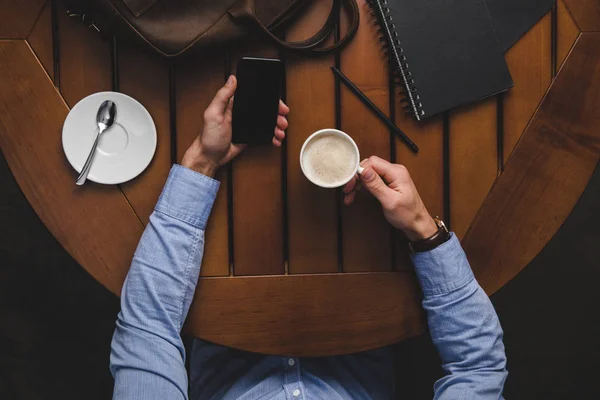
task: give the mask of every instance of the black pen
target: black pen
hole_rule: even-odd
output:
[[[372,111],[373,111],[378,118],[392,131],[403,140],[414,153],[417,153],[419,150],[418,146],[401,130],[356,86],[339,70],[332,65],[331,68],[334,73],[350,90],[355,95]]]

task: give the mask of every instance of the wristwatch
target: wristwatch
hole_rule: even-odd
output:
[[[444,223],[438,216],[432,218],[439,229],[435,234],[428,238],[415,241],[416,242],[409,242],[408,246],[411,254],[412,254],[430,251],[434,249],[449,240],[451,236],[449,231]]]

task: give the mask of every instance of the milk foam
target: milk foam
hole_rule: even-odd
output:
[[[352,143],[345,138],[332,134],[323,134],[313,139],[306,145],[303,155],[303,165],[306,175],[313,181],[325,185],[333,185],[337,183],[341,184],[348,180],[353,174],[358,161],[356,151]]]

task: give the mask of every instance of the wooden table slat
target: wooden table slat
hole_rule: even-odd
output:
[[[79,100],[96,92],[112,90],[111,51],[110,43],[102,38],[98,32],[87,27],[79,20],[69,18],[66,13],[67,9],[59,4],[58,11],[58,24],[60,55],[60,90],[69,107],[73,107]]]
[[[549,12],[506,53],[506,59],[509,66],[514,83],[514,87],[507,92],[504,98],[504,155],[505,164],[548,88],[552,80],[551,37],[551,16]]]
[[[47,0],[2,0],[0,16],[0,39],[22,39],[27,37],[39,16],[42,9]]]
[[[557,69],[560,69],[567,56],[574,44],[580,33],[579,29],[572,17],[563,0],[557,0],[557,6]]]
[[[47,1],[27,40],[47,72],[51,78],[54,73],[53,58],[52,20],[51,6],[51,2]]]
[[[62,126],[69,109],[40,65],[25,41],[0,41],[0,75],[11,84],[0,86],[0,104],[10,104],[10,107],[0,107],[0,145],[10,167],[27,199],[45,225],[63,247],[96,279],[114,293],[119,293],[143,228],[120,190],[116,186],[96,185],[75,186],[76,174],[66,160],[61,145]]]
[[[300,167],[299,156],[303,143],[308,136],[319,129],[335,127],[335,97],[333,76],[329,66],[334,64],[334,56],[327,56],[316,59],[301,57],[291,57],[287,58],[286,85],[286,99],[291,110],[288,120],[290,124],[287,134],[287,157],[289,261],[289,273],[298,273],[336,272],[338,268],[338,205],[336,190],[320,188],[310,182],[303,174]],[[320,1],[314,3],[300,22],[287,31],[286,39],[292,41],[302,40],[319,29],[323,24],[331,5],[331,1]]]
[[[234,275],[256,275],[283,274],[285,270],[283,246],[284,242],[282,180],[282,149],[270,145],[250,146],[232,163],[233,207],[233,225]],[[231,61],[231,72],[235,73],[238,60],[244,56],[267,57],[278,57],[277,49],[259,44],[246,44],[242,47],[229,51],[228,56]]]
[[[596,0],[564,0],[579,28],[583,31],[600,31],[600,3]]]
[[[505,169],[484,203],[465,239],[463,245],[479,282],[490,295],[511,279],[527,265],[549,241],[568,216],[587,184],[600,158],[600,131],[597,124],[600,119],[600,37],[596,34],[583,34],[580,38],[534,118],[518,144]]]
[[[358,352],[393,343],[421,333],[425,330],[425,318],[420,304],[421,296],[413,273],[385,273],[295,274],[283,276],[210,278],[200,280],[196,296],[190,310],[184,330],[211,342],[259,353],[292,356],[325,356]]]
[[[452,229],[461,240],[463,237],[497,177],[498,171],[497,128],[497,96],[468,107],[463,107],[450,113],[450,206]]]
[[[118,50],[119,91],[136,99],[146,108],[151,115],[157,130],[157,147],[153,160],[144,172],[134,179],[121,185],[123,191],[141,221],[146,224],[154,208],[168,175],[171,166],[170,151],[170,131],[169,120],[170,116],[169,107],[169,71],[165,60],[127,43],[119,43]]]
[[[200,53],[177,62],[176,69],[176,114],[177,136],[177,161],[181,160],[186,150],[201,131],[203,126],[203,113],[225,81],[226,56],[225,51],[215,50]],[[229,226],[228,203],[228,166],[219,170],[215,178],[221,182],[219,192],[215,201],[205,234],[205,251],[202,263],[201,276],[229,276]]]
[[[358,193],[354,203],[349,207],[344,206],[342,214],[343,268],[344,272],[373,271],[383,271],[390,270],[392,266],[391,251],[391,242],[392,230],[384,217],[380,206],[376,199],[366,193]],[[389,115],[389,79],[388,64],[381,49],[376,27],[371,21],[370,12],[365,0],[358,1],[361,15],[360,26],[354,39],[341,54],[341,70],[351,80],[383,111]],[[374,155],[389,160],[391,155],[389,130],[355,95],[342,85],[341,92],[341,128],[355,140],[361,153],[361,159]],[[342,24],[342,33],[347,29],[347,18],[343,13]],[[368,62],[357,62],[357,60],[368,60]]]

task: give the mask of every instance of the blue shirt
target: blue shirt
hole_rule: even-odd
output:
[[[110,368],[115,380],[114,399],[289,399],[327,399],[393,399],[393,379],[392,354],[389,348],[353,355],[318,358],[298,358],[257,355],[195,340],[191,353],[189,383],[185,363],[185,352],[180,333],[195,291],[204,248],[204,231],[219,185],[217,181],[175,164],[140,241],[122,290],[121,304],[111,349]],[[434,399],[500,399],[507,374],[505,354],[499,320],[487,296],[477,283],[458,240],[453,234],[449,241],[434,250],[412,256],[415,270],[424,295],[423,306],[427,313],[429,329],[434,343],[441,357],[446,375],[434,384]]]

